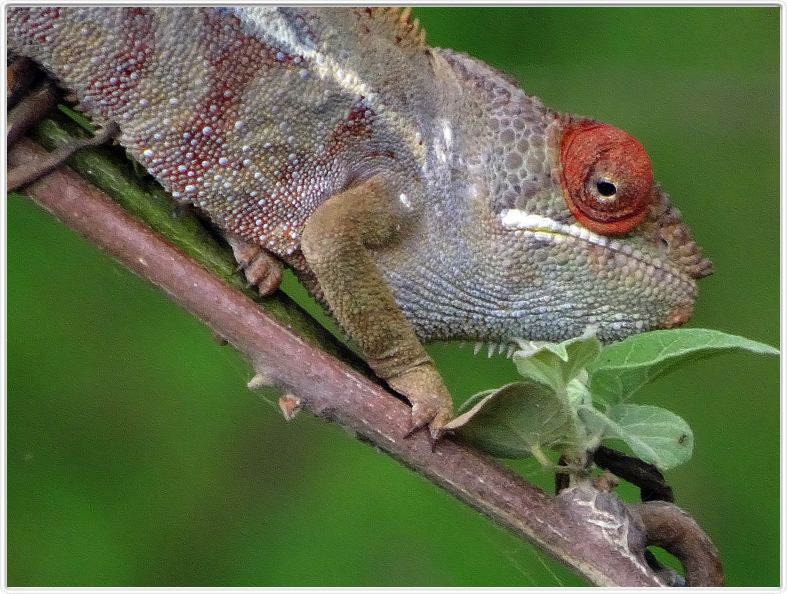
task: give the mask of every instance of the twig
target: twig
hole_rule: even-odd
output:
[[[7,104],[9,108],[15,106],[26,94],[33,83],[39,71],[34,62],[28,58],[24,57],[15,57],[8,65],[6,69],[7,88],[6,90]]]
[[[674,502],[673,490],[666,484],[663,474],[653,465],[644,462],[636,458],[623,454],[605,446],[601,446],[594,452],[593,459],[597,465],[630,482],[640,488],[642,502],[655,501]]]
[[[648,501],[632,509],[634,514],[639,516],[648,535],[650,544],[661,547],[681,559],[686,571],[685,580],[687,585],[723,585],[724,575],[721,561],[715,548],[705,533],[700,529],[695,520],[686,513],[675,513],[679,508],[667,502],[661,501]]]
[[[7,183],[7,190],[12,191],[26,185],[38,177],[55,169],[65,160],[76,152],[88,147],[102,145],[116,135],[119,129],[116,124],[110,123],[90,138],[84,138],[76,139],[47,155],[47,157],[27,166],[20,166],[8,172]]]
[[[24,135],[31,126],[41,119],[42,114],[45,114],[56,106],[59,95],[53,84],[45,80],[42,85],[25,98],[25,100],[19,103],[8,113],[6,139],[9,146]]]
[[[409,408],[377,383],[289,329],[237,288],[211,273],[65,167],[31,185],[26,192],[38,204],[146,280],[155,284],[245,355],[258,373],[257,380],[274,384],[292,393],[302,407],[338,424],[397,459],[506,528],[536,544],[594,584],[610,586],[649,586],[664,585],[644,561],[645,536],[639,523],[613,493],[603,493],[584,485],[569,489],[554,498],[526,482],[522,477],[465,445],[444,439],[434,453],[424,432],[406,440],[402,438],[409,426]],[[25,138],[8,153],[10,166],[45,158],[47,153]]]

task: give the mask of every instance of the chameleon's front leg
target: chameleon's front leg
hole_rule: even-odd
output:
[[[326,201],[310,216],[303,233],[301,245],[306,260],[315,276],[334,316],[351,338],[357,342],[375,373],[411,402],[413,431],[428,424],[433,438],[439,437],[442,427],[453,417],[453,404],[449,393],[429,356],[417,338],[411,325],[397,305],[390,289],[384,281],[371,256],[370,250],[397,241],[404,217],[401,206],[382,179],[374,178]]]

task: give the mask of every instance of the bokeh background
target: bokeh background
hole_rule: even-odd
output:
[[[251,369],[228,347],[219,346],[204,326],[23,199],[7,203],[8,289],[8,579],[11,586],[366,585],[580,585],[573,574],[382,454],[307,414],[286,425],[272,401],[245,390]],[[658,178],[671,193],[717,268],[715,276],[704,280],[693,326],[719,329],[778,345],[779,336],[779,97],[779,8],[519,8],[503,9],[417,9],[433,44],[464,51],[514,75],[525,89],[555,108],[596,117],[630,131],[649,149]],[[679,502],[704,526],[722,552],[730,585],[774,586],[779,584],[779,390],[777,361],[730,355],[701,363],[658,382],[637,400],[660,404],[682,415],[695,430],[696,452],[690,463],[667,473]],[[458,403],[474,392],[514,380],[513,367],[503,358],[476,358],[456,345],[436,345],[431,349]],[[515,465],[547,489],[552,476],[527,462]],[[286,288],[304,303],[304,292],[290,280]]]

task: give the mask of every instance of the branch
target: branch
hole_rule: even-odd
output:
[[[410,408],[362,371],[355,358],[283,296],[255,302],[241,286],[226,255],[214,254],[206,259],[187,255],[183,237],[167,240],[69,169],[63,168],[34,183],[25,191],[34,201],[144,279],[156,285],[245,355],[266,381],[292,393],[300,406],[319,416],[336,423],[395,458],[503,526],[541,548],[598,586],[648,586],[665,585],[644,561],[645,535],[642,524],[614,494],[596,490],[586,484],[563,492],[554,498],[528,483],[514,472],[467,446],[444,438],[433,453],[424,431],[407,440],[402,438],[409,428]],[[46,152],[25,138],[9,152],[9,167],[45,158]],[[307,339],[292,330],[293,326],[306,333]]]

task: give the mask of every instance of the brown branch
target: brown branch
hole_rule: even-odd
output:
[[[33,83],[39,71],[34,62],[28,58],[24,57],[15,57],[8,65],[6,69],[6,75],[7,85],[6,92],[7,104],[9,108],[15,106],[27,93],[30,87]]]
[[[718,553],[714,545],[692,517],[672,504],[664,501],[650,501],[632,508],[633,514],[641,520],[650,545],[662,547],[681,560],[685,570],[685,580],[687,585],[710,585],[719,586],[724,584],[724,572]]]
[[[240,291],[211,274],[69,169],[63,168],[31,185],[26,192],[35,202],[143,278],[155,284],[249,358],[259,376],[295,395],[287,397],[293,402],[353,432],[358,438],[368,441],[508,529],[529,540],[595,584],[611,586],[655,586],[664,584],[644,561],[645,535],[642,524],[613,493],[600,492],[585,484],[564,491],[555,498],[527,483],[522,477],[471,448],[446,438],[433,453],[424,431],[408,439],[401,439],[409,427],[409,408],[385,389],[338,359],[300,338]],[[9,165],[27,163],[45,157],[47,153],[25,138],[9,152]]]
[[[98,131],[94,137],[76,139],[52,152],[47,154],[45,158],[34,162],[30,162],[25,166],[21,165],[7,172],[7,190],[12,191],[24,186],[41,176],[56,169],[67,159],[78,151],[88,147],[100,146],[116,135],[119,129],[115,123],[110,124]],[[12,130],[9,130],[9,142],[13,142],[10,139]],[[26,103],[21,103],[20,107],[28,105]],[[13,118],[13,112],[8,118]]]
[[[8,146],[12,145],[27,132],[29,128],[41,119],[41,114],[45,114],[54,108],[57,104],[59,94],[51,82],[45,81],[42,85],[14,107],[8,112],[6,135]]]

